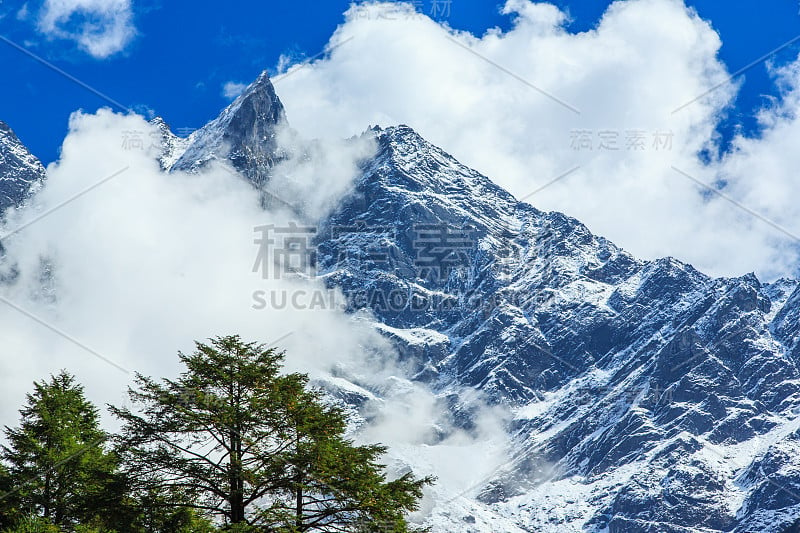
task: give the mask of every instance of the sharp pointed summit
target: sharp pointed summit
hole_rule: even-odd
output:
[[[286,157],[278,147],[277,136],[279,128],[287,123],[284,107],[277,95],[268,74],[265,70],[241,95],[216,118],[188,138],[188,146],[169,168],[173,170],[198,170],[214,159],[227,159],[252,182],[260,184],[268,179],[269,169]]]

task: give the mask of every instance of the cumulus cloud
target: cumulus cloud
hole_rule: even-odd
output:
[[[124,50],[136,34],[131,0],[45,0],[38,17],[38,28],[41,33],[52,39],[64,39],[73,41],[83,50],[97,59],[104,59]]]
[[[370,3],[354,6],[329,41],[330,55],[312,64],[292,67],[277,87],[295,127],[309,136],[344,137],[362,130],[366,124],[388,125],[406,123],[468,165],[541,209],[562,211],[585,222],[594,232],[607,236],[637,256],[650,259],[672,254],[714,275],[738,275],[754,270],[767,279],[796,272],[797,252],[793,239],[738,206],[735,201],[785,225],[789,233],[800,234],[800,221],[781,205],[788,198],[766,178],[755,156],[748,167],[743,160],[762,146],[772,146],[776,165],[787,168],[785,185],[791,184],[789,160],[781,156],[783,149],[768,139],[741,139],[735,153],[720,160],[697,155],[718,152],[717,125],[734,100],[738,87],[717,55],[722,42],[712,26],[679,0],[631,0],[612,3],[594,30],[574,34],[565,29],[566,15],[552,4],[509,0],[502,9],[514,22],[508,31],[493,29],[479,36],[449,28],[413,12],[411,5]],[[780,110],[765,110],[763,119],[774,129],[795,123]],[[709,191],[704,185],[725,185],[733,203]],[[793,139],[784,131],[781,138],[786,145]]]
[[[237,98],[247,88],[247,84],[232,81],[228,81],[223,85],[222,92],[223,97],[231,101]]]

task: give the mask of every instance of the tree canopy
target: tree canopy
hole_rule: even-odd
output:
[[[116,456],[105,448],[109,436],[99,428],[98,411],[85,397],[83,387],[75,383],[75,378],[63,370],[46,382],[34,382],[34,391],[27,395],[27,404],[20,410],[21,420],[17,428],[5,428],[7,443],[0,450],[12,487],[4,493],[0,502],[7,511],[6,516],[40,516],[58,526],[70,527],[83,522],[90,522],[107,510],[115,482]]]
[[[71,374],[64,370],[43,382],[35,382],[15,428],[5,427],[6,445],[0,447],[0,530],[4,533],[43,533],[62,531],[81,533],[202,533],[222,530],[241,533],[262,532],[360,532],[401,533],[414,531],[405,517],[417,508],[425,485],[433,482],[432,477],[416,478],[411,472],[390,480],[379,458],[387,451],[382,445],[357,445],[348,438],[345,412],[310,387],[306,374],[282,373],[284,354],[276,349],[228,335],[197,343],[192,354],[177,354],[184,368],[177,378],[157,380],[140,375],[128,392],[133,404],[130,408],[109,406],[109,411],[123,423],[118,435],[109,435],[100,428],[98,411]]]
[[[378,459],[386,450],[380,446],[357,446],[345,437],[346,421],[343,411],[325,402],[319,393],[308,389],[308,377],[300,373],[281,374],[284,353],[260,344],[244,342],[237,336],[212,338],[208,344],[197,342],[194,353],[178,355],[186,370],[176,379],[158,381],[138,375],[136,387],[128,392],[137,410],[111,407],[111,412],[125,423],[119,441],[127,464],[137,467],[128,473],[144,486],[185,491],[193,495],[190,506],[236,527],[252,526],[273,531],[345,531],[367,524],[380,524],[381,531],[408,532],[405,514],[416,509],[424,485],[432,482],[431,478],[417,479],[410,473],[389,482]]]

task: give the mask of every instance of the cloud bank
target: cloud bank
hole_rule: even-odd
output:
[[[289,352],[291,369],[320,374],[338,363],[352,361],[382,347],[381,338],[367,329],[348,325],[352,322],[339,308],[308,310],[253,308],[252,293],[256,290],[293,292],[297,287],[324,289],[316,280],[277,279],[252,270],[258,255],[255,227],[266,224],[287,225],[297,217],[278,210],[263,211],[257,190],[222,164],[200,174],[162,173],[156,159],[158,147],[129,142],[133,131],[145,139],[155,138],[156,130],[140,116],[122,116],[103,109],[96,114],[75,113],[58,162],[49,166],[47,184],[34,198],[30,205],[11,213],[4,232],[24,228],[3,241],[6,253],[0,272],[5,283],[0,286],[3,335],[19,340],[18,350],[8,346],[0,364],[7,366],[0,375],[9,400],[1,407],[3,422],[7,422],[33,378],[64,367],[75,371],[81,381],[93,384],[100,396],[121,392],[134,371],[160,376],[173,374],[177,367],[176,350],[192,350],[192,340],[219,334],[239,333],[244,337],[269,343],[276,340]],[[340,178],[353,177],[352,168],[342,164]],[[75,343],[52,331],[47,324],[68,335]]]

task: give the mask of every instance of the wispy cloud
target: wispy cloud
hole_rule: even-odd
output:
[[[233,100],[239,96],[243,92],[247,86],[247,84],[233,81],[227,81],[223,86],[222,90],[222,94],[226,99]]]
[[[81,49],[97,59],[105,59],[124,50],[136,35],[133,13],[132,0],[45,0],[38,15],[37,30],[50,39],[69,40],[75,42]]]

